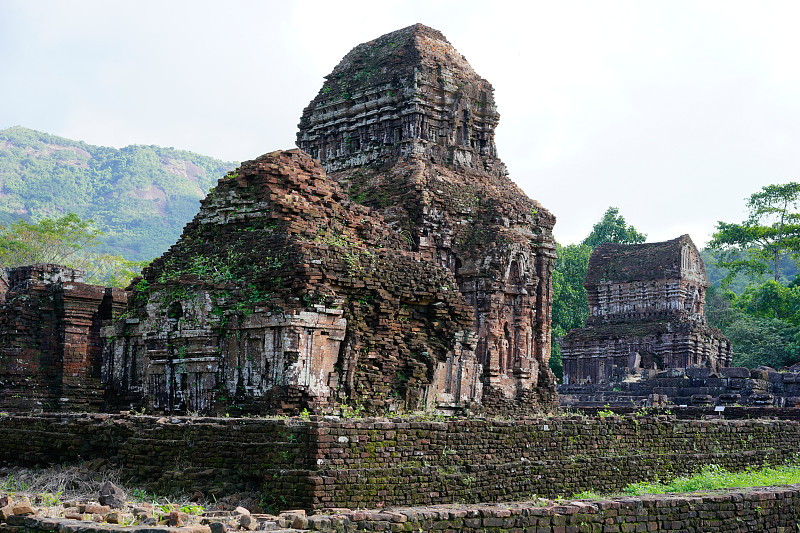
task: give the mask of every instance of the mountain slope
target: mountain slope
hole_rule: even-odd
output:
[[[149,259],[164,252],[180,235],[183,225],[195,215],[199,207],[199,201],[222,176],[235,167],[237,163],[225,162],[191,152],[156,146],[133,145],[119,149],[91,145],[17,126],[0,131],[0,224],[6,224],[18,218],[29,220],[44,217],[56,217],[72,211],[82,218],[91,218],[105,233],[103,251],[118,253],[129,259]]]

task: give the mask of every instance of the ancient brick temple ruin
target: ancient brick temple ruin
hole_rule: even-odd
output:
[[[553,376],[549,369],[551,292],[550,279],[554,255],[552,228],[556,218],[527,196],[508,178],[505,166],[498,158],[493,135],[499,119],[491,85],[477,74],[439,31],[417,24],[355,47],[337,66],[301,117],[298,146],[315,156],[350,197],[382,214],[390,228],[406,237],[415,252],[453,273],[460,292],[472,311],[477,340],[476,356],[484,371],[484,401],[546,403],[553,401]]]
[[[56,265],[36,265],[10,269],[7,276],[0,279],[0,316],[0,407],[8,409],[33,410],[96,410],[103,405],[104,397],[101,379],[101,347],[100,328],[103,320],[107,320],[124,309],[126,298],[124,291],[84,283],[83,272]]]
[[[175,245],[148,268],[133,288],[126,317],[104,331],[108,342],[102,370],[110,402],[120,405],[143,403],[150,408],[175,412],[241,409],[251,412],[329,411],[346,406],[371,412],[430,410],[455,412],[470,408],[496,412],[526,412],[555,404],[554,378],[549,367],[553,216],[511,182],[493,144],[497,117],[490,83],[480,78],[438,31],[417,24],[356,47],[336,67],[301,118],[297,150],[271,153],[246,163],[220,181]]]
[[[715,374],[731,362],[731,347],[720,331],[707,325],[703,312],[706,289],[709,285],[703,260],[688,234],[666,242],[629,245],[601,244],[591,254],[585,286],[587,290],[590,314],[585,328],[571,331],[561,342],[565,384],[618,382],[647,370],[684,369],[693,365],[708,368]]]

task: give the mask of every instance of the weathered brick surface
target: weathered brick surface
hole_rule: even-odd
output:
[[[57,265],[37,265],[9,269],[7,278],[0,280],[0,285],[8,284],[8,290],[0,299],[0,408],[22,410],[88,409],[97,411],[103,405],[104,397],[100,378],[101,350],[99,333],[103,320],[108,320],[125,305],[126,297],[123,291],[84,283],[82,272]]]
[[[132,396],[150,409],[171,412],[270,412],[331,411],[344,402],[375,412],[436,408],[439,402],[462,408],[480,400],[480,368],[475,359],[475,340],[470,313],[449,270],[421,258],[399,234],[387,228],[382,217],[348,200],[336,183],[327,179],[321,165],[299,150],[272,153],[246,163],[222,181],[202,203],[201,211],[187,227],[178,243],[143,272],[143,279],[135,284],[127,317],[105,331],[109,344],[104,360],[104,381],[122,405]]]
[[[453,502],[489,502],[529,498],[533,494],[548,496],[591,490],[602,492],[616,491],[633,481],[665,479],[714,463],[735,470],[763,464],[779,464],[794,456],[800,435],[800,422],[775,420],[681,420],[640,417],[595,419],[573,418],[526,419],[509,422],[459,419],[440,422],[401,419],[305,420],[292,419],[164,418],[111,415],[63,415],[32,417],[8,416],[0,418],[0,464],[34,464],[67,462],[105,456],[121,464],[124,476],[167,493],[175,489],[219,493],[261,489],[265,500],[287,508],[370,507],[385,505],[426,505]]]
[[[678,531],[683,533],[740,532],[748,531],[786,533],[794,532],[800,520],[800,485],[790,485],[781,487],[738,490],[734,492],[649,496],[612,500],[547,502],[527,502],[469,505],[445,505],[421,507],[399,507],[377,510],[340,510],[333,514],[311,515],[306,526],[297,523],[293,532],[311,530],[327,533],[351,533],[367,531],[410,531],[468,533],[497,533],[520,532],[549,533],[601,533]],[[116,533],[122,531],[145,531],[142,527],[123,528],[104,524],[92,524],[88,530],[86,524],[78,521],[32,517],[13,517],[5,523],[0,523],[0,533],[78,533],[85,531]],[[154,533],[179,533],[192,530],[149,526],[146,531]]]
[[[320,160],[330,177],[339,183],[351,198],[381,213],[392,229],[406,236],[416,250],[426,259],[453,271],[460,293],[474,312],[474,328],[478,337],[476,355],[483,368],[484,397],[482,403],[487,412],[518,412],[530,414],[535,408],[555,405],[554,377],[548,366],[550,351],[551,276],[555,246],[552,234],[555,217],[537,202],[527,197],[508,177],[506,167],[498,157],[494,137],[499,118],[490,82],[480,77],[439,31],[417,23],[355,47],[334,69],[316,97],[302,113],[297,140],[298,146]]]
[[[712,373],[706,368],[672,369],[656,373],[647,379],[609,384],[558,385],[561,406],[581,407],[610,406],[616,409],[626,406],[638,406],[654,404],[652,398],[659,398],[661,403],[669,401],[672,407],[683,405],[725,406],[726,412],[744,405],[754,407],[773,406],[790,408],[800,404],[800,372],[727,367],[721,369],[719,373]]]
[[[730,343],[720,331],[708,325],[704,315],[705,291],[708,285],[704,262],[688,234],[666,242],[624,245],[607,243],[598,246],[592,253],[585,283],[589,304],[589,315],[585,328],[572,330],[561,342],[564,367],[564,383],[569,385],[614,383],[624,381],[628,375],[645,375],[665,369],[682,369],[694,365],[708,368],[714,374],[731,363]]]

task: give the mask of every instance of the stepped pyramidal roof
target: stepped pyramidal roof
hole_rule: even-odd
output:
[[[494,136],[499,117],[491,84],[480,76],[440,32],[418,23],[354,47],[331,72],[317,95],[301,114],[297,145],[319,161],[329,174],[353,200],[381,214],[391,230],[406,236],[420,256],[453,272],[462,295],[474,314],[474,330],[479,335],[475,353],[484,370],[485,404],[498,400],[506,411],[524,405],[546,405],[555,401],[553,376],[548,367],[550,347],[551,272],[556,249],[552,233],[555,217],[513,183],[497,153]]]
[[[494,141],[494,131],[499,119],[491,84],[476,73],[465,59],[439,31],[418,23],[360,45],[349,52],[327,77],[319,93],[304,111],[299,125],[298,146],[320,160],[329,172],[363,165],[382,166],[390,165],[403,155],[421,155],[433,162],[459,169],[471,169],[500,175],[505,173],[505,167],[497,157]]]

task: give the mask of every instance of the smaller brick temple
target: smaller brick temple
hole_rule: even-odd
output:
[[[707,324],[703,310],[708,283],[704,264],[699,252],[687,234],[670,241],[632,245],[602,244],[595,249],[590,258],[585,286],[588,294],[589,316],[585,328],[571,331],[561,342],[565,384],[596,384],[621,381],[644,370],[682,369],[692,366],[701,366],[717,372],[731,363],[731,345],[721,332]]]
[[[99,332],[102,322],[121,312],[126,304],[127,294],[120,289],[106,288],[85,283],[83,272],[59,265],[39,264],[8,269],[0,279],[0,408],[19,410],[99,410],[105,401],[100,376],[102,346]]]

